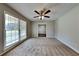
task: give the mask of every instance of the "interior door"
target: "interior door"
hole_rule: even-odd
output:
[[[46,37],[46,24],[38,24],[38,37]]]

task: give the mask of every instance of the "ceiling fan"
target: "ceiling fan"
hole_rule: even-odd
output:
[[[44,8],[44,9],[39,11],[35,10],[33,11],[38,14],[38,16],[34,16],[34,18],[35,18],[39,17],[41,21],[45,16],[45,18],[49,18],[51,17],[46,15],[50,12],[52,11],[50,10],[48,10]]]

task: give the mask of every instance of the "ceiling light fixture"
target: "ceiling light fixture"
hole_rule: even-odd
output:
[[[45,16],[45,18],[49,18],[51,17],[46,15],[50,12],[52,11],[50,10],[48,10],[44,8],[45,9],[39,10],[41,11],[34,10],[34,12],[38,14],[38,16],[34,16],[34,18],[40,17],[38,18],[41,20],[43,20]]]
[[[39,16],[39,19],[42,20],[44,19],[44,16]]]

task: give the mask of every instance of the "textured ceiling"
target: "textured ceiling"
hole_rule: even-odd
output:
[[[32,21],[40,21],[39,18],[32,18],[37,15],[34,11],[35,10],[40,10],[44,8],[50,9],[52,11],[47,15],[50,15],[50,18],[46,18],[42,19],[47,21],[48,19],[49,21],[58,19],[61,15],[62,16],[69,11],[74,7],[78,5],[77,3],[8,3],[8,5],[20,13],[24,16]]]

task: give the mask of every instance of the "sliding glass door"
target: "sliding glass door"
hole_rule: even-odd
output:
[[[5,42],[5,46],[8,46],[18,41],[19,41],[19,26],[18,28],[19,23],[18,19],[11,16],[7,14],[5,14],[5,40],[6,38]]]

